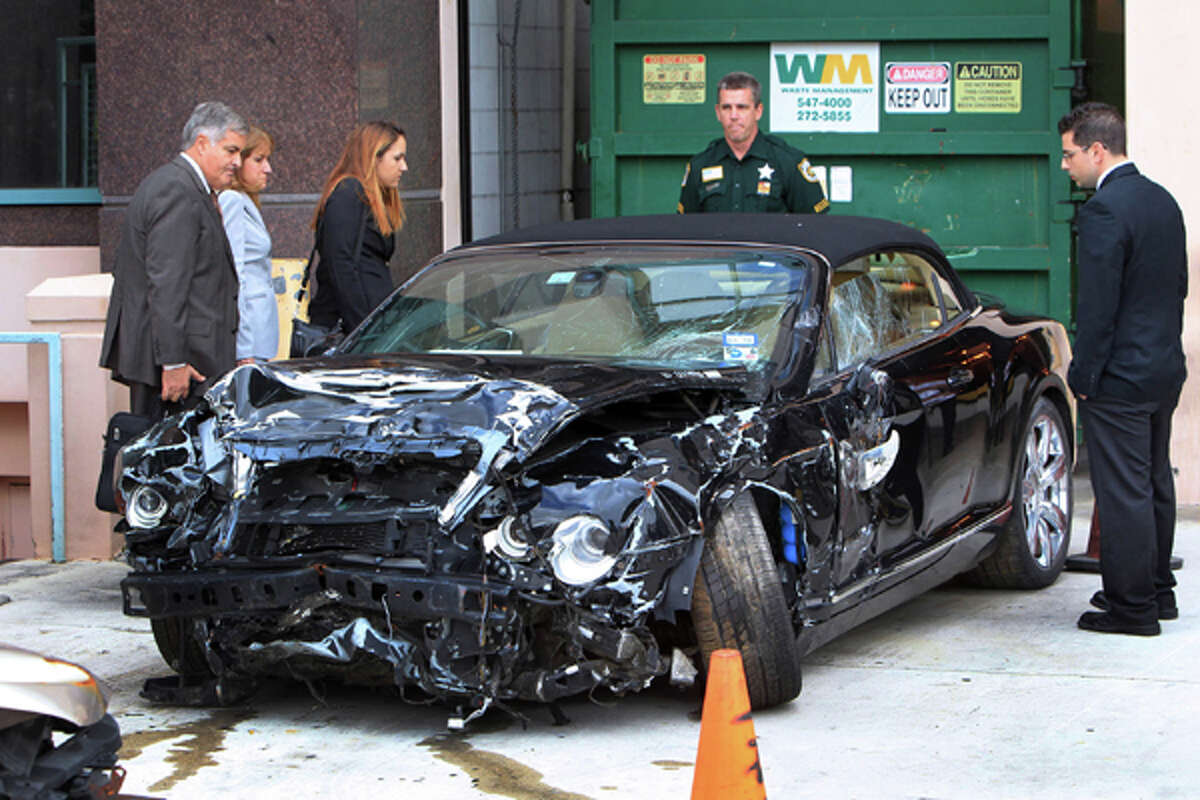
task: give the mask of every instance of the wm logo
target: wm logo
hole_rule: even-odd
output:
[[[795,84],[800,76],[804,84],[852,84],[860,81],[865,85],[874,84],[868,54],[854,54],[850,56],[848,65],[842,54],[820,54],[811,58],[804,54],[795,55],[789,60],[788,55],[776,53],[774,57],[778,77],[781,84]]]

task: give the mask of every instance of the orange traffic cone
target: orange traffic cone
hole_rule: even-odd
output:
[[[754,729],[749,698],[740,653],[732,648],[713,651],[710,659],[691,798],[695,800],[765,800],[766,796]]]

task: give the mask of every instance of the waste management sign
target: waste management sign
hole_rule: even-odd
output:
[[[777,132],[879,132],[879,42],[839,42],[835,43],[772,43],[769,97],[770,99],[770,131]]]

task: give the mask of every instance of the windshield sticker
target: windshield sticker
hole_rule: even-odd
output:
[[[547,285],[568,284],[575,275],[575,271],[562,271],[551,274],[547,279]]]
[[[728,361],[754,361],[758,360],[759,343],[757,333],[723,333],[724,359]]]

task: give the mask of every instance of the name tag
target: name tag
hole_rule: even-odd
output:
[[[709,182],[723,179],[723,166],[719,165],[708,167],[702,169],[701,177],[703,182]]]

